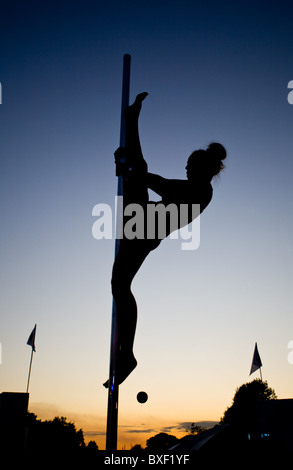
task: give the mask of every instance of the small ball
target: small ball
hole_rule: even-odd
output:
[[[144,403],[148,400],[148,396],[146,392],[142,391],[140,391],[137,395],[137,401],[140,403]]]

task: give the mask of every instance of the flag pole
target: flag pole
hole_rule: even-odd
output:
[[[106,451],[113,451],[117,450],[117,438],[118,416],[118,407],[119,385],[116,381],[118,350],[118,331],[116,305],[113,298],[112,309],[111,344],[110,349],[110,360],[109,381],[108,400],[107,421],[106,444]],[[122,93],[121,116],[120,139],[120,147],[125,147],[125,132],[126,134],[124,111],[129,104],[130,74],[131,55],[125,54],[123,58],[123,70]],[[117,196],[123,196],[123,176],[118,176],[118,181]],[[120,242],[120,238],[116,236],[115,245],[115,258],[119,250]],[[121,215],[117,212],[117,227],[119,223]]]
[[[32,347],[30,362],[29,368],[28,379],[27,384],[26,393],[28,393],[29,387],[30,378],[31,374],[32,361],[33,357],[33,349]]]
[[[33,357],[33,353],[36,349],[35,350],[35,345],[36,329],[37,325],[36,323],[28,339],[27,344],[27,345],[31,346],[32,349],[31,354],[29,369],[27,385],[26,393],[28,393],[30,378],[31,374],[32,362]]]

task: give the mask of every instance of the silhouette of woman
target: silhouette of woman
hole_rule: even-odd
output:
[[[187,204],[189,208],[194,204],[200,204],[200,213],[204,210],[211,201],[213,192],[211,181],[224,167],[223,161],[226,157],[225,147],[218,143],[213,143],[205,150],[196,150],[189,156],[186,167],[187,180],[167,179],[149,172],[141,150],[138,127],[138,120],[143,101],[148,94],[143,92],[136,97],[135,102],[125,110],[126,130],[126,143],[125,148],[120,148],[115,152],[116,176],[124,175],[124,207],[131,203],[136,203],[145,208],[149,204],[158,204],[148,201],[148,187],[162,197],[160,202],[166,205],[173,203],[180,209],[180,204]],[[137,318],[137,307],[135,299],[131,291],[131,285],[132,281],[148,254],[160,244],[161,240],[158,236],[154,239],[124,238],[120,241],[120,247],[113,266],[112,279],[112,293],[116,304],[118,331],[118,372],[116,379],[120,385],[135,368],[137,363],[133,353],[133,347]],[[186,223],[190,223],[195,216],[190,210]],[[172,231],[169,224],[166,230],[166,237]],[[103,385],[108,388],[108,381]]]

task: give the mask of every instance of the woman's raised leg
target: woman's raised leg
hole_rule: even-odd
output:
[[[138,122],[139,117],[142,106],[142,102],[148,94],[146,91],[137,95],[135,100],[133,104],[125,109],[126,132],[125,139],[125,145],[127,153],[127,157],[129,160],[130,164],[135,166],[143,160],[144,160],[141,147],[139,135]]]
[[[134,369],[137,363],[133,353],[133,348],[137,319],[137,307],[135,299],[131,291],[131,284],[133,279],[150,250],[148,243],[143,240],[134,239],[128,240],[125,236],[120,242],[120,246],[114,262],[112,276],[112,292],[116,306],[118,329],[118,365],[117,380],[119,384],[123,382]],[[124,179],[124,208],[127,204],[134,203],[141,204],[145,210],[148,200],[148,189],[146,185],[146,181],[147,165],[143,157],[140,142],[138,127],[138,120],[143,101],[146,97],[148,93],[142,93],[136,97],[135,102],[125,110],[126,128],[126,137],[125,156],[128,169]],[[124,218],[124,225],[128,219]],[[108,386],[108,381],[103,385]]]

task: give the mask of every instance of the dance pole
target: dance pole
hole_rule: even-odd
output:
[[[116,305],[113,298],[112,309],[111,344],[110,349],[110,361],[109,380],[108,401],[107,422],[106,445],[106,451],[113,451],[117,450],[117,438],[118,416],[118,404],[119,386],[116,380],[118,349],[118,335],[117,318]],[[124,110],[129,104],[130,72],[131,55],[125,54],[123,58],[123,70],[122,93],[121,118],[120,137],[120,146],[125,148],[125,123]],[[117,196],[123,196],[123,176],[118,176],[118,181]],[[116,222],[117,230],[121,230],[121,224],[123,220],[123,216],[117,209],[117,220]],[[115,258],[119,250],[120,240],[116,233],[115,248]]]

